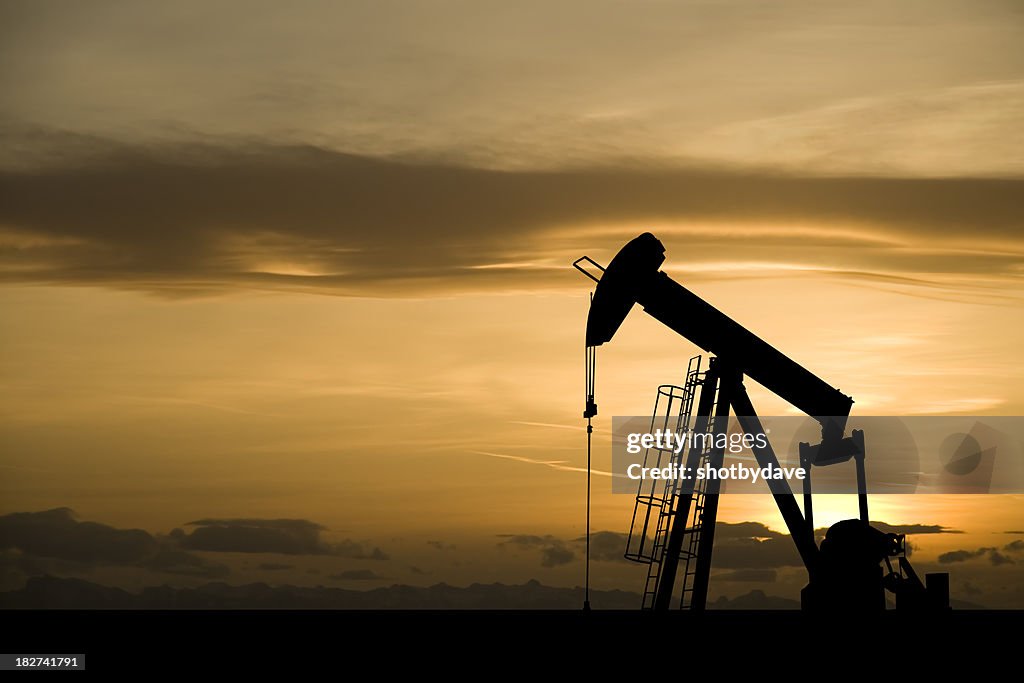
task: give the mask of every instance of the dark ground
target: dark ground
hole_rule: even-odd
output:
[[[789,675],[811,666],[818,678],[827,669],[903,675],[956,665],[997,669],[999,659],[1016,660],[1020,652],[1004,645],[1019,638],[1024,620],[1022,611],[955,611],[923,617],[889,612],[872,617],[814,618],[797,611],[710,611],[700,616],[684,613],[657,615],[632,611],[511,610],[507,611],[459,610],[236,610],[3,610],[3,653],[85,653],[88,672],[134,673],[146,681],[154,675],[252,671],[262,679],[271,672],[288,671],[288,680],[391,677],[405,670],[420,677],[497,677],[523,670],[544,681],[554,676],[554,670],[631,671],[641,677],[661,678],[670,672],[697,669],[721,673],[743,670]]]

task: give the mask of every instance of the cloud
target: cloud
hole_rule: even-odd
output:
[[[456,546],[439,540],[428,540],[427,545],[439,551],[451,551],[456,549]]]
[[[902,534],[910,536],[919,535],[948,534],[963,534],[963,531],[941,525],[927,524],[891,524],[880,521],[874,520],[870,522],[873,527],[885,533]],[[819,527],[815,529],[815,536],[818,541],[824,538],[828,528],[824,527]],[[908,554],[912,546],[907,540]]]
[[[499,546],[504,545],[517,546],[524,549],[539,550],[541,566],[547,568],[551,568],[571,563],[575,558],[575,554],[565,541],[550,535],[541,536],[533,535],[499,535],[499,537],[507,539],[499,543]]]
[[[989,554],[989,560],[993,566],[998,566],[1008,564],[1014,564],[1014,560],[999,552],[998,550],[992,549]]]
[[[248,288],[290,289],[349,295],[387,295],[510,288],[538,289],[569,286],[575,277],[565,265],[583,249],[608,256],[627,237],[654,223],[670,245],[686,242],[694,253],[713,253],[718,246],[729,245],[731,260],[785,263],[848,277],[885,278],[927,271],[933,280],[951,273],[1018,278],[1024,179],[937,178],[925,179],[802,177],[755,171],[734,172],[703,168],[605,166],[554,171],[504,171],[359,156],[309,147],[207,148],[184,149],[120,149],[79,164],[0,173],[0,223],[6,230],[0,244],[0,274],[6,281],[105,285],[176,294]],[[965,225],[971,226],[973,251],[957,248]],[[820,226],[837,225],[873,227],[826,230]],[[800,249],[792,248],[801,229]]]
[[[80,522],[75,519],[73,511],[68,508],[57,508],[49,511],[13,513],[0,517],[0,548],[15,548],[32,555],[95,564],[132,564],[140,562],[154,555],[158,548],[157,540],[147,532],[137,529],[119,529],[95,522]]]
[[[733,523],[719,521],[715,527],[714,568],[732,570],[721,575],[733,581],[775,581],[775,569],[786,567],[803,567],[802,562],[789,534],[777,531],[760,522],[749,521]],[[550,567],[568,563],[585,553],[586,536],[566,540],[550,535],[504,535],[500,545],[510,545],[540,551],[542,566]],[[596,531],[591,534],[591,559],[595,561],[622,562],[628,534],[609,531]],[[932,534],[962,532],[939,525],[913,524],[893,525],[882,522],[871,522],[875,527],[886,532]],[[819,537],[823,537],[826,529],[815,530]]]
[[[586,468],[569,465],[567,460],[540,460],[523,456],[498,453],[486,451],[474,450],[469,452],[494,458],[542,466],[550,468],[558,471],[573,472],[589,472]],[[609,477],[616,476],[611,472],[598,469],[591,469],[590,473],[596,476],[602,476]]]
[[[327,548],[320,539],[321,526],[307,520],[290,519],[265,520],[261,519],[203,519],[187,523],[195,530],[179,539],[183,547],[194,550],[220,552],[302,554],[326,554]]]
[[[741,163],[752,158],[768,158],[781,167],[812,168],[834,172],[871,169],[889,173],[925,173],[936,176],[960,173],[1020,175],[1022,158],[1020,142],[1015,139],[1004,152],[997,152],[1024,108],[1024,82],[1010,81],[932,89],[916,87],[897,95],[844,99],[819,108],[812,108],[781,116],[723,123],[691,146],[705,155]],[[979,153],[984,147],[989,153]]]
[[[345,538],[343,541],[333,544],[327,546],[329,554],[356,559],[364,559],[382,561],[390,560],[390,556],[378,547],[374,546],[372,547],[364,543]]]
[[[403,2],[400,15],[385,3],[303,3],[302,12],[273,3],[183,1],[169,6],[95,0],[90,3],[66,3],[55,13],[48,3],[21,3],[6,12],[0,75],[9,93],[0,107],[6,118],[133,139],[207,139],[226,134],[249,139],[321,141],[341,149],[466,159],[512,167],[526,163],[553,165],[629,157],[656,164],[668,159],[703,157],[720,162],[754,160],[826,170],[878,169],[937,173],[1021,171],[1019,60],[1013,46],[1022,43],[1017,3],[930,2],[924,17],[918,3],[865,2],[836,4],[804,1],[773,3],[769,13],[757,2],[706,3],[699,0],[646,3],[641,13],[630,3],[589,0],[575,3]],[[33,150],[30,138],[3,151],[16,159]]]
[[[590,558],[595,561],[625,561],[624,554],[628,534],[609,531],[596,531],[591,534]],[[585,547],[586,536],[573,539],[577,549],[582,553]]]
[[[371,570],[365,569],[358,569],[354,570],[346,570],[334,575],[330,575],[328,578],[335,580],[357,581],[378,580],[385,578],[380,576]]]
[[[982,556],[991,549],[986,548],[982,548],[975,551],[961,550],[949,551],[938,556],[938,561],[943,564],[947,564],[963,562],[973,558]]]
[[[268,562],[266,563],[260,563],[257,567],[258,569],[266,571],[281,571],[291,569],[295,566],[290,564]]]
[[[774,569],[737,569],[737,570],[715,573],[712,579],[714,581],[739,582],[776,582],[777,574]]]
[[[323,541],[320,536],[325,527],[311,521],[302,519],[201,519],[187,524],[196,528],[190,533],[174,534],[181,546],[193,550],[214,552],[261,553],[274,553],[292,555],[333,555],[355,559],[388,560],[389,556],[378,547],[374,547],[351,539],[346,539],[334,544]]]
[[[563,546],[549,546],[541,549],[541,566],[551,568],[571,563],[575,558],[573,551]]]
[[[35,562],[34,558],[48,558],[76,563],[79,569],[100,565],[124,565],[139,566],[163,573],[206,578],[223,578],[231,573],[227,567],[179,549],[173,536],[155,537],[140,529],[119,529],[96,522],[79,522],[70,508],[59,508],[41,512],[13,513],[0,517],[0,548],[17,550],[22,556],[22,564]]]
[[[554,536],[550,535],[541,536],[537,535],[521,534],[499,534],[499,538],[506,539],[498,544],[501,545],[512,545],[530,548],[535,547],[542,547],[554,543],[562,543],[563,541]]]
[[[737,523],[719,522],[716,526],[714,564],[716,568],[761,570],[787,566],[803,566],[799,556],[788,535],[774,530],[759,522],[743,522]],[[550,567],[565,564],[584,554],[585,537],[577,537],[568,541],[549,535],[508,535],[502,543],[541,551],[541,566]],[[627,534],[609,531],[596,531],[591,536],[591,559],[597,561],[625,561],[623,556]]]
[[[998,566],[1015,563],[1012,559],[1000,552],[997,548],[991,547],[984,547],[974,550],[956,550],[943,553],[938,556],[938,562],[942,564],[948,564],[964,562],[977,558],[985,557],[987,556],[992,566]]]
[[[742,569],[768,569],[803,565],[789,534],[776,531],[759,522],[749,522],[733,523],[719,522],[716,526],[715,534],[714,565],[719,568]],[[879,521],[871,521],[872,526],[886,533],[927,534],[963,533],[941,525],[917,524],[890,524]],[[814,532],[819,541],[828,529],[818,528]]]
[[[890,533],[912,535],[939,534],[962,534],[962,531],[939,525],[911,524],[893,525],[878,521],[872,521],[871,525],[883,532]]]
[[[716,525],[715,534],[716,540],[722,538],[732,539],[736,538],[765,540],[785,538],[788,534],[776,531],[759,522],[748,522],[735,523],[719,522]]]
[[[718,522],[715,529],[715,541],[713,561],[715,567],[726,569],[771,569],[789,566],[804,566],[789,535],[775,531],[760,523],[754,522],[729,523]]]
[[[983,590],[971,582],[964,579],[960,584],[962,592],[967,595],[972,596],[977,596],[982,594],[985,592]]]
[[[212,579],[223,579],[230,575],[231,571],[227,566],[175,548],[161,547],[157,554],[146,561],[145,566],[155,571],[178,575]]]

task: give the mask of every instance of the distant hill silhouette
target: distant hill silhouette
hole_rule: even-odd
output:
[[[796,609],[800,609],[799,601],[787,598],[766,595],[763,591],[756,589],[732,599],[722,596],[708,604],[708,609],[734,609],[757,610]]]
[[[545,586],[534,580],[518,585],[495,583],[456,587],[441,583],[427,587],[396,585],[364,591],[327,587],[272,586],[262,583],[231,585],[220,582],[209,583],[197,588],[149,587],[137,594],[79,579],[45,576],[31,578],[22,589],[0,593],[0,608],[9,609],[557,609],[578,610],[583,603],[583,589]],[[799,607],[797,601],[766,595],[759,590],[731,599],[721,597],[708,607],[715,609],[794,609]],[[617,610],[637,610],[641,598],[636,592],[591,590],[590,598],[594,609]]]
[[[534,580],[521,585],[483,584],[456,587],[441,583],[427,587],[396,585],[364,591],[328,587],[272,586],[262,583],[231,585],[220,582],[209,583],[197,588],[147,587],[139,594],[78,579],[45,576],[31,578],[22,589],[0,593],[0,608],[157,609],[244,609],[248,608],[335,609],[579,609],[583,602],[583,589],[545,586]],[[635,609],[641,600],[638,594],[622,591],[592,591],[591,599],[594,606],[609,609]]]

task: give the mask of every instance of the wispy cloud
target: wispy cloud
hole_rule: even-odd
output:
[[[530,464],[543,466],[560,471],[573,472],[587,472],[586,468],[567,465],[568,461],[561,460],[553,461],[538,460],[521,456],[483,451],[478,451],[474,450],[469,452],[480,455]],[[607,471],[596,469],[591,469],[592,474],[609,477],[622,476]]]
[[[310,148],[205,148],[192,150],[142,149],[102,154],[87,164],[0,173],[0,223],[15,236],[0,251],[0,276],[4,281],[99,285],[182,295],[249,289],[277,289],[363,296],[424,296],[467,291],[539,291],[579,286],[567,263],[584,252],[606,260],[623,241],[650,226],[676,226],[663,234],[676,268],[685,268],[689,279],[825,276],[939,296],[1005,297],[1020,288],[1024,248],[1018,226],[1024,221],[1024,179],[805,177],[696,168],[593,167],[570,170],[502,172],[427,162],[414,163],[356,156]],[[566,227],[608,225],[592,234]],[[963,237],[964,225],[972,226],[969,244]]]

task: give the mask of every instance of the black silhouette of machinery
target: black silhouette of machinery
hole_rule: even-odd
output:
[[[883,532],[869,525],[864,434],[856,429],[847,437],[846,426],[853,401],[659,270],[665,259],[665,248],[655,236],[645,232],[625,245],[605,269],[585,255],[572,264],[597,283],[587,321],[587,396],[584,418],[597,415],[592,376],[595,348],[611,340],[634,305],[713,356],[709,368],[701,372],[699,356],[691,360],[685,387],[660,386],[654,414],[676,419],[671,428],[712,435],[725,434],[731,412],[746,434],[766,434],[742,382],[748,376],[820,423],[821,437],[819,444],[800,443],[800,462],[808,472],[803,482],[803,511],[785,478],[766,480],[809,575],[800,600],[804,609],[822,611],[885,610],[885,590],[895,593],[897,608],[949,609],[948,574],[929,574],[923,584],[907,560],[905,536]],[[654,485],[641,481],[625,557],[649,565],[643,608],[668,610],[677,590],[681,607],[702,611],[706,607],[721,479],[678,478]],[[813,468],[843,463],[853,459],[857,474],[859,518],[840,521],[828,529],[819,547],[815,538],[811,484]],[[667,452],[678,468],[722,467],[725,452],[712,437],[677,453]],[[780,467],[767,435],[751,448],[759,467]],[[601,271],[598,275],[587,271],[584,262]],[[694,401],[698,408],[690,421]]]

